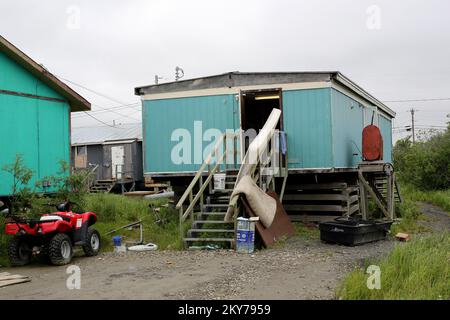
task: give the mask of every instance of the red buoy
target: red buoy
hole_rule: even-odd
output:
[[[381,133],[378,127],[373,125],[368,125],[363,129],[362,138],[362,147],[363,159],[366,161],[375,161],[383,159],[383,141]]]

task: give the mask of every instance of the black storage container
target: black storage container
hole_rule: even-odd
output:
[[[319,226],[321,240],[330,243],[335,243],[352,246],[385,239],[386,235],[389,231],[392,221],[378,221],[356,220],[343,218],[339,218],[333,221],[320,223]]]

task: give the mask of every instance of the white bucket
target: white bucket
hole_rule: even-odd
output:
[[[214,189],[217,190],[224,190],[226,187],[226,182],[225,184],[226,178],[226,174],[224,173],[216,173],[218,174],[214,174]]]

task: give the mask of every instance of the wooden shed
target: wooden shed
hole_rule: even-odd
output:
[[[60,170],[60,160],[70,163],[70,112],[90,111],[90,103],[43,67],[13,45],[0,35],[0,188],[0,196],[10,195],[13,181],[13,177],[2,169],[4,166],[12,163],[18,154],[22,155],[25,165],[32,170],[34,174],[30,186],[50,176],[56,176]]]
[[[101,181],[103,185],[113,187],[115,183],[121,181],[131,184],[143,182],[142,149],[142,127],[140,123],[135,123],[131,124],[123,124],[112,126],[102,126],[73,128],[72,133],[72,161],[74,170],[90,168],[95,174],[96,181]]]

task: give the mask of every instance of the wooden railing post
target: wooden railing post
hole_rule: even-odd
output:
[[[179,229],[180,239],[182,239],[184,235],[183,224],[183,220],[182,222],[183,218],[182,219],[183,215],[183,208],[182,205],[179,209]]]
[[[200,212],[203,212],[204,210],[204,195],[202,191],[200,198]],[[199,190],[200,190],[203,184],[203,176],[200,176],[199,181]]]

